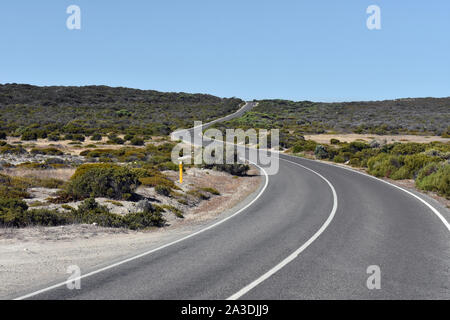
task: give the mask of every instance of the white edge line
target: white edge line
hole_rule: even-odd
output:
[[[443,223],[447,228],[450,233],[450,224],[440,212],[429,203],[425,200],[412,192],[394,184],[384,180],[368,174],[349,168],[326,162],[318,162],[328,165],[347,170],[356,173],[360,174],[373,179],[387,184],[405,192],[406,193],[420,201],[428,207]],[[300,159],[304,159],[309,161],[313,161],[317,162],[317,161],[305,158],[298,157],[291,155],[287,154],[283,154],[283,155],[294,158]]]
[[[324,232],[333,219],[337,210],[338,203],[337,196],[334,186],[323,176],[317,172],[309,168],[295,162],[284,159],[281,160],[289,162],[308,170],[319,176],[321,178],[328,184],[332,191],[333,197],[333,207],[331,212],[327,219],[317,232],[307,241],[303,245],[282,261],[263,275],[228,298],[226,300],[236,300],[243,296],[261,283],[269,278],[284,267],[295,259],[310,245]]]

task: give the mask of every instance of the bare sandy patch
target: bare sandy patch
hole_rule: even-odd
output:
[[[400,142],[401,143],[413,142],[422,143],[427,143],[435,141],[446,142],[450,142],[450,138],[443,138],[439,136],[429,136],[407,135],[384,135],[362,134],[314,134],[312,135],[304,135],[305,139],[315,141],[321,143],[329,144],[331,139],[337,139],[342,142],[347,142],[362,141],[369,142],[375,140],[382,142],[386,141],[388,143]]]

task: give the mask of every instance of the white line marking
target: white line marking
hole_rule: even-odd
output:
[[[428,202],[412,192],[394,184],[384,180],[368,174],[349,168],[336,165],[332,163],[324,162],[318,162],[318,163],[322,163],[328,165],[343,169],[360,174],[373,179],[387,184],[405,192],[406,193],[420,201],[428,207],[443,223],[447,228],[450,233],[450,224],[440,212],[429,203]],[[317,162],[317,161],[305,158],[296,157],[292,155],[286,154],[283,155],[294,158],[307,160],[310,161]]]
[[[337,196],[334,186],[323,176],[317,172],[309,168],[295,162],[284,159],[281,160],[292,163],[310,171],[317,175],[321,178],[328,184],[332,191],[333,197],[333,207],[331,212],[327,219],[317,232],[307,241],[303,245],[282,261],[274,267],[257,279],[239,291],[226,299],[228,300],[236,300],[243,296],[261,283],[269,278],[284,267],[295,259],[310,245],[324,232],[333,219],[337,210],[338,203]]]

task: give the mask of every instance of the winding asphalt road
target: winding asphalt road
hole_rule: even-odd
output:
[[[428,203],[437,208],[436,212],[410,193],[371,177],[339,167],[281,154],[279,174],[269,176],[259,197],[246,208],[220,223],[216,223],[188,238],[105,268],[82,278],[82,290],[69,290],[61,284],[21,297],[35,299],[295,299],[450,299],[450,246],[449,211],[426,199]],[[373,265],[379,266],[381,273],[381,289],[367,289],[367,268]],[[254,103],[248,103],[242,110],[219,121],[227,120],[240,115],[253,107]]]

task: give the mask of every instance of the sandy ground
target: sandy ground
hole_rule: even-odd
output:
[[[68,276],[67,268],[72,265],[80,266],[82,272],[95,269],[104,265],[135,254],[143,252],[186,235],[232,212],[234,207],[255,194],[260,187],[263,181],[254,168],[248,173],[252,176],[235,178],[225,173],[208,174],[206,170],[193,169],[189,171],[184,178],[183,188],[190,184],[205,187],[214,187],[220,192],[221,196],[213,196],[210,200],[202,201],[195,206],[184,212],[185,219],[171,219],[168,225],[163,228],[154,228],[140,232],[123,229],[104,228],[91,225],[74,225],[55,227],[37,227],[21,229],[4,228],[0,230],[0,295],[0,299],[13,298],[40,288],[57,280],[66,280]]]
[[[430,136],[408,135],[384,135],[362,134],[317,134],[313,135],[304,135],[305,139],[309,140],[313,140],[319,143],[325,143],[329,144],[331,139],[337,139],[343,142],[352,142],[358,140],[362,140],[368,142],[375,140],[382,142],[385,140],[387,143],[400,142],[404,143],[409,142],[428,143],[433,141],[450,142],[450,138],[443,138],[439,136]]]

